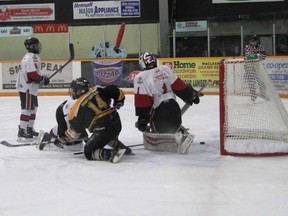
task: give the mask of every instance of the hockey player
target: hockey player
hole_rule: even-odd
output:
[[[116,162],[122,157],[125,152],[131,153],[131,149],[126,146],[118,140],[118,137],[122,128],[121,121],[117,109],[120,109],[124,104],[125,97],[123,91],[113,85],[110,86],[94,88],[79,98],[77,100],[73,106],[69,115],[69,124],[68,128],[65,132],[64,136],[58,136],[55,142],[58,145],[64,145],[68,142],[77,141],[87,128],[92,135],[88,139],[84,147],[84,151],[85,157],[89,160],[96,160]],[[107,145],[113,149],[103,148]],[[110,106],[111,100],[113,100],[113,107]]]
[[[138,74],[134,79],[134,86],[135,102],[136,116],[138,116],[138,121],[136,122],[136,126],[140,131],[144,132],[144,146],[150,149],[160,150],[171,149],[170,145],[154,148],[157,144],[152,141],[156,139],[155,134],[159,134],[160,138],[167,137],[166,135],[162,135],[160,133],[171,134],[167,136],[174,138],[168,142],[173,144],[172,149],[176,150],[181,153],[185,153],[191,144],[186,142],[185,147],[181,146],[183,139],[177,146],[175,143],[174,135],[182,129],[182,135],[184,130],[185,137],[193,141],[193,137],[189,136],[188,132],[181,127],[182,121],[181,110],[178,103],[176,101],[176,95],[182,99],[186,103],[191,105],[200,103],[198,92],[192,88],[192,86],[188,85],[178,77],[175,74],[171,68],[165,65],[157,66],[157,59],[151,52],[143,52],[139,59],[139,64],[143,71]],[[155,133],[153,135],[147,132]]]
[[[245,63],[244,67],[246,72],[246,78],[248,82],[249,90],[250,88],[251,101],[255,101],[257,97],[256,90],[256,83],[258,83],[259,88],[262,95],[265,99],[266,86],[265,88],[264,82],[263,84],[258,77],[257,69],[259,64],[252,60],[257,60],[261,61],[266,59],[266,52],[263,47],[259,42],[257,35],[253,35],[249,40],[249,44],[245,46],[245,58],[244,56]]]
[[[39,145],[39,150],[43,150],[46,144],[54,140],[54,142],[58,135],[59,136],[61,137],[65,135],[65,132],[68,128],[69,124],[69,114],[70,112],[72,107],[76,101],[76,100],[89,91],[89,81],[85,78],[84,77],[80,77],[73,80],[70,85],[69,91],[70,99],[66,100],[62,103],[60,104],[56,110],[56,117],[57,125],[52,128],[50,132],[51,133],[45,133],[43,138],[40,144]],[[87,131],[83,131],[83,132],[80,137],[80,139],[84,139],[88,137]],[[66,145],[70,145],[82,143],[82,141],[78,141],[70,143],[66,143]],[[58,147],[62,148],[65,147],[57,142],[54,143]]]
[[[21,111],[19,128],[18,133],[18,140],[20,141],[23,139],[31,139],[36,136],[38,136],[38,132],[34,131],[34,126],[38,104],[38,100],[37,95],[40,84],[49,85],[49,78],[44,75],[40,75],[41,60],[38,54],[40,54],[42,48],[41,44],[37,38],[33,37],[28,37],[24,42],[25,47],[28,52],[24,56],[21,63],[21,69],[17,76],[16,88],[19,92],[20,99],[21,105]]]

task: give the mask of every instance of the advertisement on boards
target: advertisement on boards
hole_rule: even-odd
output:
[[[21,64],[19,63],[2,63],[2,84],[3,90],[6,89],[6,90],[11,89],[15,89],[15,86],[18,74],[21,69]],[[40,87],[41,88],[57,89],[61,89],[63,88],[68,89],[70,86],[71,80],[73,79],[72,72],[72,64],[70,63],[65,67],[50,80],[50,84],[49,85]],[[50,76],[56,71],[63,66],[65,62],[44,62],[42,61],[40,70],[41,74],[45,75]]]
[[[161,64],[167,65],[171,67],[177,75],[178,76],[183,80],[188,83],[191,83],[193,87],[201,87],[204,83],[208,82],[209,86],[209,88],[218,88],[219,86],[219,63],[222,58],[200,58],[186,59],[182,58],[180,59],[160,59],[159,62]]]
[[[30,26],[16,26],[12,27],[0,27],[0,37],[8,37],[23,36],[27,37],[32,35],[33,34],[32,27]]]
[[[118,18],[127,18],[140,17],[140,0],[128,1],[130,0],[124,0],[120,1],[101,1],[79,2],[73,2],[73,19],[85,19]]]
[[[68,26],[68,24],[34,24],[33,27],[33,33],[67,33],[69,29]]]
[[[270,59],[266,59],[263,64],[267,71],[271,80],[275,87],[277,91],[288,91],[288,62],[287,58],[268,58]]]
[[[13,22],[42,21],[54,21],[55,19],[55,14],[54,3],[48,3],[44,4],[30,4],[0,5],[0,22]]]
[[[96,85],[101,85],[105,86],[110,85],[115,85],[119,87],[121,86],[122,82],[123,62],[124,61],[108,62],[101,62],[97,61],[99,62],[92,62],[92,68],[94,81]]]

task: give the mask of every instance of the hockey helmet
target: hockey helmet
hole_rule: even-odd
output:
[[[145,52],[141,54],[139,60],[139,65],[142,70],[151,69],[155,67],[157,67],[157,61],[156,57],[151,53],[149,52]]]
[[[258,35],[255,35],[251,36],[251,37],[249,41],[249,44],[252,46],[257,46],[259,42],[259,40],[257,36]]]
[[[83,77],[81,77],[73,80],[70,85],[69,92],[70,96],[74,99],[77,99],[89,91],[89,81]]]
[[[25,48],[30,52],[37,54],[41,53],[42,47],[41,43],[40,42],[37,38],[33,37],[28,37],[24,42]]]

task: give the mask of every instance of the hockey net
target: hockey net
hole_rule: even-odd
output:
[[[288,114],[279,96],[274,87],[262,62],[258,60],[253,60],[245,61],[242,59],[231,59],[220,61],[220,135],[221,155],[241,155],[245,156],[254,155],[264,156],[275,155],[284,155],[288,154]]]

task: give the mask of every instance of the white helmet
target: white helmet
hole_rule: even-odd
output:
[[[157,61],[156,57],[151,53],[149,52],[145,52],[141,54],[139,60],[139,65],[142,70],[149,69],[156,67],[157,67]]]

